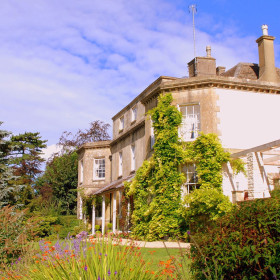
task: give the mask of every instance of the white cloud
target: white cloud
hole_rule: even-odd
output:
[[[58,145],[52,144],[54,145],[51,145],[46,148],[42,149],[42,158],[43,158],[47,161],[53,154],[58,153],[61,151],[62,147]]]
[[[4,127],[16,133],[27,131],[40,131],[44,140],[49,138],[49,144],[56,143],[62,132],[66,130],[76,132],[78,128],[85,129],[91,121],[99,119],[111,123],[111,117],[144,89],[160,75],[166,75],[182,77],[187,75],[187,62],[193,58],[193,50],[191,17],[173,4],[160,0],[150,1],[146,0],[140,1],[110,0],[102,1],[92,0],[76,1],[32,0],[18,1],[13,0],[1,2],[0,19],[0,95],[1,99],[0,112],[0,120],[5,122]],[[230,26],[223,26],[216,21],[216,33],[214,37],[197,28],[197,55],[205,55],[205,45],[212,45],[213,54],[217,59],[217,64],[229,67],[241,61],[256,61],[257,47],[252,37],[239,37],[235,29]],[[204,24],[213,20],[205,17]]]

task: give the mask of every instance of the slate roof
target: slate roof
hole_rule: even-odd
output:
[[[228,77],[233,77],[237,78],[244,79],[258,80],[259,74],[259,68],[258,64],[252,63],[243,63],[241,62],[236,65],[221,75],[221,76]],[[279,76],[280,76],[280,69],[278,68],[276,68],[276,70]]]

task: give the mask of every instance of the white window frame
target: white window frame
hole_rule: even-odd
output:
[[[105,178],[106,166],[105,157],[101,158],[94,158],[93,163],[93,180],[104,180]],[[100,176],[96,175],[100,173],[104,173],[104,176],[102,177],[98,177]],[[105,163],[104,164],[102,163],[98,163],[100,162],[101,162],[101,161]]]
[[[182,167],[181,172],[182,170],[186,177],[186,181],[183,185],[182,196],[187,195],[191,193],[194,190],[198,188],[199,188],[197,172],[196,171],[196,167],[194,163],[189,163]],[[185,205],[188,206],[190,205]]]
[[[136,163],[135,158],[135,144],[132,144],[131,147],[131,171],[134,171],[135,169],[136,164],[134,163]]]
[[[120,116],[119,123],[119,131],[122,131],[124,128],[124,116],[122,116],[121,118]]]
[[[151,148],[152,150],[155,143],[155,138],[153,124],[153,123],[152,119],[150,123],[151,127],[150,132],[151,136],[151,140],[150,144],[151,146]]]
[[[132,122],[136,121],[137,115],[137,107],[136,104],[133,108],[132,106],[131,113],[131,122]]]
[[[122,152],[119,152],[119,177],[123,175],[123,156]]]
[[[122,190],[119,190],[119,218],[122,218]]]
[[[83,160],[81,160],[80,163],[80,183],[82,184],[83,183],[84,171],[83,164]]]
[[[200,130],[201,132],[200,121],[200,104],[198,103],[189,103],[191,104],[180,105],[179,108],[183,115],[182,118],[182,123],[179,128],[179,135],[183,141],[194,141],[199,135]],[[184,108],[186,113],[185,116],[182,111],[183,107]],[[195,107],[197,108],[197,112],[195,112]],[[192,111],[189,115],[188,111]]]

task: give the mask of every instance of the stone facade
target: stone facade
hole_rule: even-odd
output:
[[[280,138],[279,132],[264,125],[280,119],[280,111],[275,108],[280,108],[280,82],[275,78],[278,68],[274,72],[273,81],[265,76],[259,79],[259,68],[258,64],[241,63],[226,72],[223,66],[216,67],[216,60],[212,58],[208,48],[207,57],[197,57],[189,63],[189,78],[178,78],[162,76],[155,81],[112,118],[113,122],[113,138],[111,142],[91,143],[82,146],[79,151],[79,189],[83,189],[86,194],[97,194],[102,196],[102,219],[96,216],[96,207],[93,207],[93,224],[101,224],[104,232],[108,223],[113,222],[113,231],[119,229],[119,222],[123,223],[121,209],[121,194],[124,181],[131,180],[135,172],[142,164],[144,160],[149,158],[153,152],[152,146],[154,139],[152,123],[147,115],[148,111],[157,105],[157,97],[161,94],[171,92],[173,96],[173,103],[183,114],[184,141],[193,141],[197,136],[197,130],[206,133],[216,133],[220,138],[223,145],[237,156],[239,152],[249,148],[248,143],[254,143],[256,147],[262,143],[272,141]],[[262,152],[257,149],[252,153],[247,151],[239,155],[247,163],[247,176],[241,174],[234,176],[229,164],[224,167],[224,174],[223,187],[224,193],[234,202],[242,200],[269,196],[270,186],[262,158]],[[93,181],[94,159],[105,157],[106,174],[103,180]],[[267,44],[271,51],[271,39],[264,35],[258,39],[264,42],[259,50],[262,56]],[[271,57],[266,53],[266,60],[262,59],[262,74],[266,66],[272,68]],[[131,205],[127,205],[127,211],[129,214]],[[270,43],[266,44],[266,40],[270,40]],[[265,65],[268,60],[269,66]]]

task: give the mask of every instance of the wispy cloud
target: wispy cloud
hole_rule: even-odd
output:
[[[99,119],[109,123],[112,116],[160,75],[166,75],[182,77],[187,75],[187,62],[193,58],[193,50],[191,17],[172,2],[161,0],[150,1],[146,0],[141,1],[109,0],[104,1],[90,0],[78,1],[30,0],[20,1],[12,0],[1,3],[0,18],[0,93],[1,99],[0,120],[5,122],[5,127],[16,133],[27,131],[40,131],[44,139],[49,139],[49,144],[55,144],[64,130],[75,131],[79,128],[86,128],[91,121]],[[204,55],[206,45],[212,45],[213,54],[217,59],[217,64],[229,67],[240,61],[256,61],[257,50],[253,37],[240,37],[231,24],[224,26],[217,21],[214,35],[199,27],[197,29],[197,55]],[[214,20],[206,15],[202,24],[211,24]],[[256,49],[253,53],[252,46]]]

